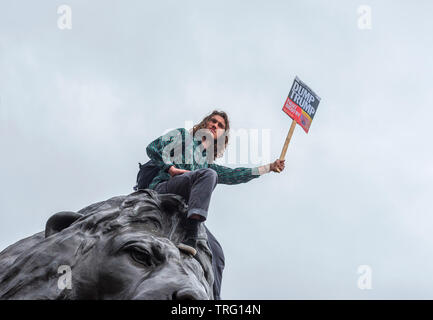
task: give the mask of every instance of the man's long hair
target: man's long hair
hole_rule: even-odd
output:
[[[229,141],[229,132],[230,126],[229,122],[228,115],[223,111],[214,110],[208,115],[199,123],[193,126],[193,135],[195,138],[195,135],[198,130],[206,128],[209,120],[215,115],[221,116],[225,122],[225,131],[223,135],[219,139],[214,141],[213,145],[214,145],[214,160],[217,158],[222,157]]]

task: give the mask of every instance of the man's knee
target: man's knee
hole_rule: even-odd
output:
[[[201,175],[209,179],[214,181],[215,185],[216,184],[218,180],[218,176],[215,170],[214,170],[210,168],[202,168],[197,170],[196,169],[197,174]]]

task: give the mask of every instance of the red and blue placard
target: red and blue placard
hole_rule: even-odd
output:
[[[308,133],[310,126],[318,107],[320,101],[320,97],[315,94],[311,89],[296,76],[288,96],[283,107],[283,111],[289,115],[293,119],[303,128],[306,133]]]

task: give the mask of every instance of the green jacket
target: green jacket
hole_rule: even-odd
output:
[[[156,163],[160,167],[160,171],[150,184],[149,188],[154,189],[157,184],[167,180],[171,177],[167,170],[173,165],[177,168],[192,171],[203,168],[210,168],[216,171],[218,178],[218,183],[231,185],[236,184],[245,183],[260,176],[257,168],[248,168],[240,167],[235,169],[211,163],[206,160],[206,152],[201,145],[201,141],[194,140],[192,135],[185,128],[179,128],[169,132],[153,141],[147,146],[146,150],[148,157]]]

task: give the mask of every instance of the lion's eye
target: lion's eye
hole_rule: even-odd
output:
[[[137,262],[144,265],[149,267],[153,265],[152,261],[152,257],[150,253],[146,250],[142,248],[136,247],[130,247],[129,250],[131,257]]]

